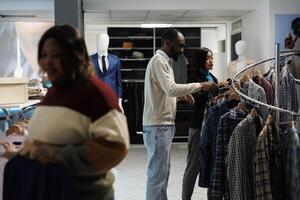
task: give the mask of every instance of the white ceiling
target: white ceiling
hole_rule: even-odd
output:
[[[107,24],[130,23],[148,23],[152,22],[169,23],[176,23],[221,22],[232,21],[256,9],[256,8],[261,0],[185,0],[116,0],[82,0],[86,24]],[[54,0],[0,0],[0,21],[54,21]],[[5,15],[5,17],[1,17],[1,15]]]

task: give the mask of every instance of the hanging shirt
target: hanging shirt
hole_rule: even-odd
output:
[[[255,145],[254,164],[254,173],[255,195],[255,199],[258,200],[271,200],[273,199],[271,191],[271,183],[269,159],[270,159],[269,154],[269,146],[268,133],[269,125],[266,125],[258,137]]]
[[[224,114],[221,118],[219,123],[216,144],[216,154],[214,170],[213,175],[212,194],[212,198],[216,200],[225,198],[223,199],[229,200],[229,193],[227,183],[225,164],[225,159],[227,155],[228,151],[228,145],[231,135],[235,128],[247,115],[245,111],[237,109],[237,106],[235,108]]]
[[[284,188],[282,188],[282,191],[285,191],[285,195],[284,199],[294,200],[298,200],[300,195],[300,159],[299,157],[300,153],[300,149],[299,134],[298,134],[296,129],[294,128],[288,128],[284,134],[283,136],[282,145],[282,163],[284,164],[283,168],[284,180]]]
[[[292,75],[288,69],[288,66],[284,66],[282,70],[281,77],[282,77],[280,82],[279,91],[279,107],[288,110],[296,112],[298,111],[298,103],[296,85],[294,76]],[[291,120],[292,118],[290,114],[280,112],[280,120],[281,122],[285,122]]]
[[[242,88],[246,91],[246,95],[249,97],[264,103],[267,103],[267,99],[266,94],[263,88],[257,84],[252,80],[248,81],[242,85]],[[259,110],[263,119],[266,119],[268,115],[268,108],[264,106],[259,106]]]
[[[181,54],[178,58],[176,62],[175,60],[172,64],[173,69],[174,73],[174,79],[176,83],[183,84],[187,83],[187,66],[189,62],[188,61],[184,54]]]
[[[228,155],[226,159],[227,177],[230,196],[230,200],[249,200],[254,199],[254,194],[253,171],[253,165],[254,151],[256,140],[256,131],[255,118],[249,115],[239,123],[233,132],[228,144]]]
[[[223,102],[214,106],[209,109],[208,109],[205,120],[203,122],[199,146],[199,158],[200,162],[199,177],[199,186],[202,187],[210,187],[212,182],[213,173],[213,169],[215,164],[215,158],[216,140],[219,120],[222,115],[229,111],[226,106],[227,102],[225,99]]]
[[[274,98],[273,96],[274,94],[272,85],[265,79],[262,77],[257,77],[257,76],[253,78],[253,81],[264,89],[265,92],[267,97],[267,103],[271,105],[273,105],[273,98]]]

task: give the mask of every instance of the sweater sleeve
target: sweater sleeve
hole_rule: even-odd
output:
[[[90,126],[89,131],[89,138],[81,145],[76,146],[70,145],[55,149],[55,158],[59,161],[63,163],[66,167],[71,175],[76,176],[92,174],[96,173],[105,173],[113,167],[117,165],[126,155],[128,151],[129,145],[129,137],[127,124],[125,116],[117,110],[112,110],[97,120],[93,122]]]
[[[153,78],[157,81],[164,92],[169,96],[174,97],[178,97],[197,92],[201,90],[201,84],[199,83],[179,84],[176,84],[174,80],[174,75],[172,70],[168,63],[161,62],[159,59],[155,59],[153,65]]]

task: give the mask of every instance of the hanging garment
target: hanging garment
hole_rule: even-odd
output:
[[[225,159],[227,155],[228,151],[228,143],[232,133],[237,125],[248,115],[245,111],[237,109],[237,107],[236,107],[225,114],[221,117],[219,123],[215,149],[216,153],[215,160],[215,165],[213,171],[212,198],[216,200],[218,199],[223,200],[221,199],[229,200],[229,193],[227,185],[226,171],[225,164]]]
[[[202,187],[210,187],[212,182],[214,162],[215,162],[215,152],[216,142],[217,130],[220,117],[224,114],[229,111],[227,108],[227,102],[225,99],[223,102],[212,107],[208,109],[208,110],[202,125],[200,141],[199,146],[199,158],[200,162],[199,177],[199,186]]]
[[[284,199],[294,200],[298,200],[300,196],[300,159],[299,157],[300,153],[300,149],[299,134],[298,134],[296,129],[294,128],[288,128],[284,134],[283,136],[282,143],[282,157],[284,181],[284,188],[281,189],[286,192],[285,193]]]
[[[267,103],[270,105],[273,105],[273,88],[271,84],[265,79],[263,77],[259,77],[257,76],[253,78],[253,81],[257,84],[263,88],[266,94],[267,99]]]
[[[279,107],[288,110],[295,112],[299,111],[298,110],[298,104],[296,87],[295,83],[295,79],[288,69],[288,66],[285,66],[282,70],[281,74],[282,78],[280,82],[279,91]],[[284,122],[292,120],[292,116],[289,114],[280,112],[280,122]]]
[[[187,67],[188,63],[189,63],[187,58],[186,58],[184,54],[181,54],[178,58],[176,62],[175,60],[172,64],[173,69],[174,73],[174,78],[175,82],[179,84],[183,84],[187,83]]]
[[[269,158],[270,160],[268,145],[269,147],[268,134],[267,127],[266,125],[258,137],[256,143],[255,147],[254,162],[254,173],[255,195],[255,199],[258,200],[272,200],[271,185],[270,171]]]
[[[226,159],[226,163],[228,184],[229,192],[230,196],[230,200],[250,200],[254,199],[253,164],[254,152],[256,140],[256,131],[257,133],[254,116],[249,115],[239,123],[233,132],[228,144],[228,155]]]
[[[248,84],[243,84],[242,87],[246,92],[246,95],[249,97],[264,103],[267,103],[267,99],[266,94],[263,88],[255,83],[253,80],[251,80],[246,83]],[[263,119],[266,119],[268,115],[268,108],[264,106],[259,106],[259,111]]]
[[[284,199],[282,188],[284,188],[283,183],[282,171],[281,156],[281,141],[279,133],[279,129],[273,120],[265,125],[258,137],[256,144],[255,154],[254,161],[254,175],[255,193],[256,199],[260,199],[263,200],[268,199],[279,200]]]

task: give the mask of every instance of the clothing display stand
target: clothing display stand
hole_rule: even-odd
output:
[[[254,63],[237,72],[238,73],[234,76],[232,81],[234,82],[247,70],[252,68],[269,61],[274,60],[275,60],[275,106],[270,105],[259,101],[249,97],[246,95],[242,93],[233,85],[234,90],[242,97],[256,104],[268,107],[270,109],[277,111],[276,114],[276,120],[279,120],[279,113],[282,112],[287,113],[294,117],[299,117],[300,113],[297,113],[292,111],[279,108],[279,76],[280,72],[279,59],[283,58],[300,53],[300,50],[288,50],[280,51],[279,44],[280,43],[276,43],[275,46],[275,56],[271,58],[265,59]],[[296,81],[300,81],[300,80],[296,80]]]

